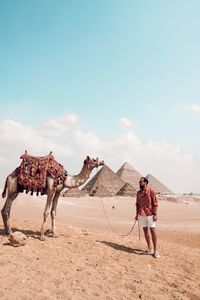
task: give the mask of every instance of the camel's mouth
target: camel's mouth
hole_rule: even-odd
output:
[[[95,163],[95,167],[98,168],[100,166],[106,165],[105,164],[104,160],[101,160],[97,159]]]
[[[104,160],[103,160],[98,163],[100,164],[96,164],[100,166],[106,165],[105,164]]]

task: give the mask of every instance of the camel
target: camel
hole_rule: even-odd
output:
[[[88,155],[85,160],[82,168],[79,174],[74,176],[68,175],[64,182],[59,184],[55,191],[54,184],[54,180],[48,173],[46,180],[47,197],[46,204],[43,215],[43,220],[40,233],[40,240],[45,240],[45,227],[48,215],[51,209],[51,227],[52,237],[59,237],[58,233],[56,229],[55,221],[57,204],[61,191],[65,188],[70,188],[68,189],[74,188],[80,186],[86,182],[90,175],[93,169],[104,165],[104,161],[97,158],[90,158]],[[1,211],[6,235],[10,235],[12,232],[10,225],[10,213],[13,202],[21,191],[20,188],[18,176],[12,173],[6,178],[5,186],[1,197],[5,198],[7,192],[7,198],[4,206]]]

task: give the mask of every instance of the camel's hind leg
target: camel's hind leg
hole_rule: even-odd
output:
[[[17,181],[17,177],[8,177],[7,197],[6,201],[4,205],[4,206],[1,211],[4,225],[5,230],[5,234],[8,235],[11,233],[11,229],[9,219],[10,221],[10,213],[13,201],[17,197],[18,193]]]
[[[57,232],[55,223],[56,211],[58,201],[60,194],[60,192],[58,192],[55,194],[55,198],[54,196],[52,206],[51,212],[52,226],[52,237],[56,238],[57,237],[59,236],[58,232]]]

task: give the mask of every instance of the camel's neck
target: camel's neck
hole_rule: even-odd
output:
[[[64,183],[64,187],[69,188],[73,188],[81,186],[82,184],[86,182],[86,181],[89,177],[92,171],[92,169],[88,169],[86,165],[84,165],[82,169],[78,175],[73,175],[75,176],[68,175]]]

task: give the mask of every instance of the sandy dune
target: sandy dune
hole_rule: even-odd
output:
[[[101,203],[101,198],[90,197],[78,198],[60,198],[57,213],[57,226],[60,232],[60,237],[56,240],[48,236],[44,242],[37,240],[42,220],[42,215],[45,204],[45,197],[33,197],[22,194],[13,204],[11,219],[12,227],[26,234],[28,238],[25,246],[16,248],[9,246],[7,237],[3,236],[3,226],[0,220],[0,228],[1,232],[0,239],[0,276],[1,282],[0,299],[119,299],[200,299],[200,199],[191,200],[186,197],[179,202],[162,200],[159,203],[159,216],[158,227],[160,260],[156,260],[151,256],[144,255],[143,251],[146,247],[142,232],[140,241],[137,225],[128,237],[122,237],[114,233],[108,225],[102,206],[103,205],[114,230],[120,233],[127,233],[133,224],[135,213],[135,200],[130,198],[104,198]],[[0,209],[4,203],[4,199],[0,199]]]

